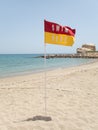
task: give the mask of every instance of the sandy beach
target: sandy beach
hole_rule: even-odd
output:
[[[1,78],[0,81],[0,130],[98,130],[98,62],[94,62],[86,65],[76,66],[78,67],[65,68],[61,68],[49,71],[46,72],[46,89],[47,87],[46,94],[46,107],[47,113],[45,113],[45,72],[38,73],[34,74],[19,76],[10,77],[6,78]],[[51,118],[51,120],[47,120],[47,117]]]

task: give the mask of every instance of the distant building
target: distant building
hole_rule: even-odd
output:
[[[94,51],[96,51],[96,46],[93,44],[83,44],[81,48],[77,48],[76,52],[77,50],[77,53],[84,53]]]

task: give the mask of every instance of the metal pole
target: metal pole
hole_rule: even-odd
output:
[[[44,91],[45,89],[44,94],[45,107],[45,115],[47,115],[47,93],[46,80],[46,44],[44,44],[44,64],[45,72],[44,70],[45,77],[45,81],[44,79],[45,84],[44,85]]]

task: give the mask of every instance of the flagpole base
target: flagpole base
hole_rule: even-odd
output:
[[[29,118],[24,121],[39,121],[37,120],[44,121],[52,121],[52,118],[49,116],[44,116],[39,115],[35,116],[33,118]]]

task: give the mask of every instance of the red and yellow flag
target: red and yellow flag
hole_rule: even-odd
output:
[[[62,26],[56,23],[51,22],[44,20],[44,42],[46,43],[60,45],[68,46],[72,46],[74,42],[75,38],[74,35],[75,37],[75,29],[71,29],[70,27],[66,26]]]

